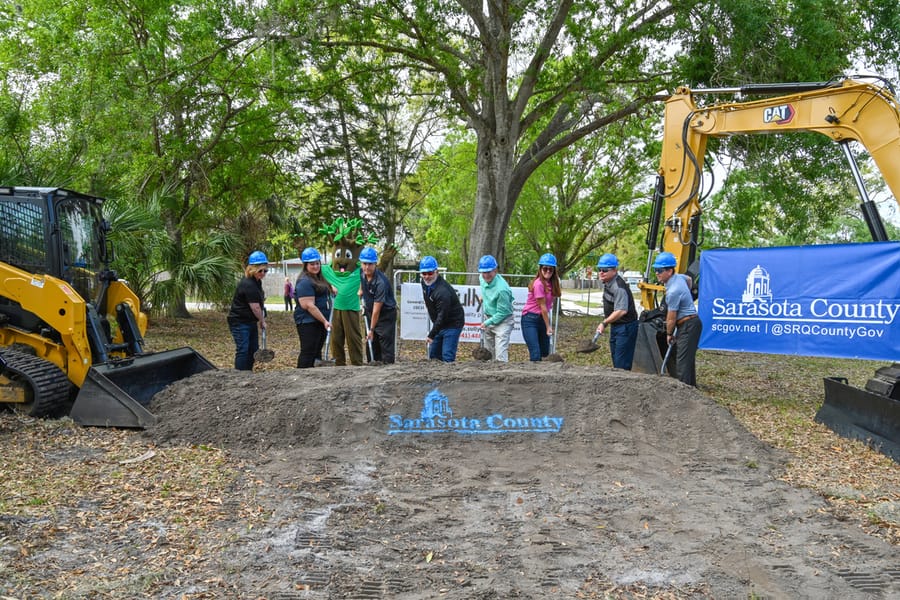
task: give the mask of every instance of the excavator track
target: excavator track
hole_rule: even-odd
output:
[[[30,416],[39,417],[57,416],[65,411],[70,397],[70,383],[65,373],[54,364],[38,357],[7,348],[0,350],[0,373],[15,383],[22,384],[25,389],[26,402],[22,407]]]

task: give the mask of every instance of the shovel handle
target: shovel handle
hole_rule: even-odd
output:
[[[364,314],[364,318],[366,329],[366,339],[369,352],[369,362],[373,361],[374,359],[373,343],[372,340],[368,339],[368,335],[371,330],[368,316]]]
[[[660,370],[660,375],[665,375],[666,369],[672,350],[672,349],[675,344],[675,340],[674,338],[677,334],[678,328],[676,327],[673,332],[673,338],[672,342],[668,344],[667,350],[664,357]]]

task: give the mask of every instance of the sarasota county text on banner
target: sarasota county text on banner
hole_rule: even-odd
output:
[[[699,347],[706,349],[900,361],[900,242],[875,242],[870,243],[749,249],[708,250],[701,254],[699,311],[704,326]]]

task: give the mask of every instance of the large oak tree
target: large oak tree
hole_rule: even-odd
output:
[[[273,32],[294,39],[302,52],[331,52],[334,48],[363,47],[391,54],[437,78],[447,114],[461,119],[476,137],[477,189],[465,261],[470,271],[484,252],[503,257],[506,233],[518,199],[528,179],[550,157],[583,138],[603,130],[607,125],[635,116],[655,118],[648,106],[678,84],[696,84],[710,81],[740,83],[766,76],[778,80],[806,79],[820,71],[846,65],[855,8],[828,0],[796,2],[761,0],[615,0],[577,2],[573,0],[288,0],[279,3]]]

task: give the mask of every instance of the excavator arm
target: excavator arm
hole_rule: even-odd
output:
[[[662,213],[664,228],[658,246],[676,255],[679,272],[686,272],[696,258],[701,213],[702,171],[707,143],[710,137],[797,132],[819,132],[840,144],[849,162],[862,198],[862,208],[873,239],[882,242],[888,238],[874,205],[869,199],[848,143],[854,141],[861,143],[871,155],[895,198],[900,202],[900,109],[892,89],[882,79],[874,78],[872,82],[850,79],[827,82],[784,84],[757,84],[740,87],[694,90],[682,87],[666,100],[662,152],[655,200],[654,225],[658,225]],[[698,108],[694,99],[698,94],[777,94],[760,100],[726,103]],[[654,308],[661,285],[640,283],[642,304],[645,309]],[[658,231],[652,226],[647,240],[651,253],[657,246]]]

